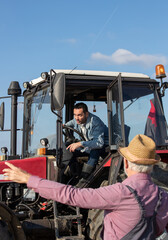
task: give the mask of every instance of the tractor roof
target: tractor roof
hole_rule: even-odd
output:
[[[57,73],[59,73],[61,72],[65,74],[65,76],[75,75],[79,77],[79,78],[84,76],[88,76],[94,77],[92,76],[99,77],[116,77],[118,76],[120,72],[105,71],[101,71],[83,70],[70,70],[58,69],[53,70]],[[140,79],[149,80],[150,78],[149,76],[141,73],[135,73],[121,72],[121,77],[127,78],[131,78],[135,79],[136,78]],[[34,79],[30,81],[30,83],[31,85],[35,85],[39,83],[45,81],[40,77],[35,79]]]

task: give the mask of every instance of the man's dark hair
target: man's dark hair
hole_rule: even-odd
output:
[[[84,113],[88,112],[88,108],[87,105],[81,102],[79,103],[77,103],[74,107],[74,109],[81,109],[82,108]]]

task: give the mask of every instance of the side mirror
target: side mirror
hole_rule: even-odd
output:
[[[65,95],[65,74],[63,73],[55,73],[52,80],[51,85],[51,110],[54,111],[58,111],[62,109],[64,105]]]
[[[0,108],[0,127],[2,131],[4,128],[4,111],[5,107],[4,102],[2,102]]]

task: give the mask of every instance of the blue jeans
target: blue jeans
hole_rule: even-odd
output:
[[[97,165],[100,155],[103,159],[107,154],[105,151],[105,145],[103,148],[99,149],[95,149],[91,150],[89,154],[84,152],[79,152],[81,151],[77,150],[74,152],[74,156],[78,157],[81,156],[87,156],[89,157],[87,163],[89,165],[95,167]]]

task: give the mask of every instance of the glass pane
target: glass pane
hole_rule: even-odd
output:
[[[49,142],[49,148],[56,148],[55,144],[54,146],[56,135],[56,116],[51,111],[50,106],[49,87],[48,89],[42,90],[36,93],[34,97],[33,98],[28,100],[27,109],[28,110],[30,114],[25,114],[30,117],[29,121],[28,138],[28,152],[29,156],[35,155],[37,152],[37,148],[41,147],[40,143],[40,139],[43,138],[48,138]]]
[[[86,101],[84,102],[88,107],[88,111],[97,116],[103,121],[106,126],[107,126],[107,104],[104,102],[87,101]]]
[[[126,146],[130,142],[133,137],[138,134],[144,134],[146,123],[150,109],[151,105],[150,103],[150,99],[154,98],[154,96],[153,91],[148,88],[146,87],[148,86],[125,86],[127,85],[123,86],[123,97],[124,101],[123,103],[124,115],[126,139]]]

